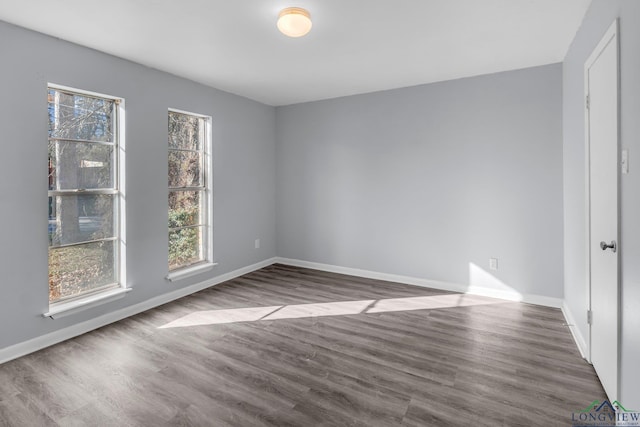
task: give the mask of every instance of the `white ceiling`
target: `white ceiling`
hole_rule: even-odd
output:
[[[414,85],[553,63],[562,61],[591,0],[232,0],[1,0],[0,19],[194,80],[198,82],[272,105],[283,105]],[[288,38],[277,31],[276,20],[279,10],[289,6],[305,7],[312,14],[313,28],[307,36],[297,39]]]

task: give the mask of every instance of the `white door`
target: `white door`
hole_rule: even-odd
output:
[[[619,322],[618,308],[619,302],[618,279],[618,85],[618,26],[616,20],[585,64],[586,112],[586,137],[588,153],[589,211],[589,231],[590,297],[591,320],[590,333],[590,359],[611,402],[618,398]]]

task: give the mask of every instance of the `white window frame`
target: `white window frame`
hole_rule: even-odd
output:
[[[178,268],[168,272],[166,279],[172,282],[203,273],[212,269],[218,264],[213,261],[213,169],[212,142],[212,117],[198,113],[173,108],[169,108],[167,112],[167,120],[169,113],[175,113],[197,117],[203,120],[204,126],[202,146],[203,148],[203,171],[204,189],[202,192],[204,199],[201,203],[202,208],[201,217],[203,220],[203,236],[202,249],[204,252],[203,260],[194,264]],[[167,200],[170,189],[171,188],[167,187]],[[167,146],[167,154],[169,149]]]
[[[125,163],[126,159],[125,138],[125,102],[124,98],[52,83],[47,83],[47,91],[51,89],[93,97],[107,99],[115,101],[114,135],[115,139],[115,165],[114,178],[117,191],[114,201],[116,203],[114,219],[115,242],[114,259],[116,273],[117,286],[95,292],[91,292],[57,302],[50,302],[48,310],[42,315],[53,319],[62,317],[121,298],[132,289],[127,287],[126,266],[126,190]]]

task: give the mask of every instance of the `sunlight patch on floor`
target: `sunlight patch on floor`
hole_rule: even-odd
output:
[[[365,312],[369,313],[373,313],[433,309],[470,306],[489,304],[495,304],[502,301],[491,298],[465,294],[447,294],[443,295],[387,299],[380,300]]]
[[[324,303],[297,304],[289,305],[212,310],[194,312],[159,327],[160,329],[246,322],[332,316],[394,312],[431,309],[437,309],[502,303],[509,302],[487,297],[464,294],[445,294],[439,295],[372,300],[341,301]]]
[[[193,326],[210,325],[240,322],[257,321],[283,307],[281,306],[268,306],[266,307],[257,307],[230,309],[216,310],[199,311],[191,313],[160,327],[161,328],[188,327]]]
[[[323,303],[319,303],[292,305],[283,306],[281,309],[265,317],[263,320],[273,320],[312,317],[347,315],[362,313],[366,308],[375,302],[375,300],[362,300],[358,301],[347,301]]]

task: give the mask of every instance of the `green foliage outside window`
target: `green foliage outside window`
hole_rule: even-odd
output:
[[[170,210],[169,215],[169,227],[171,231],[169,233],[169,270],[182,266],[187,265],[200,260],[200,227],[180,228],[198,222],[199,209],[197,205],[192,207]]]

